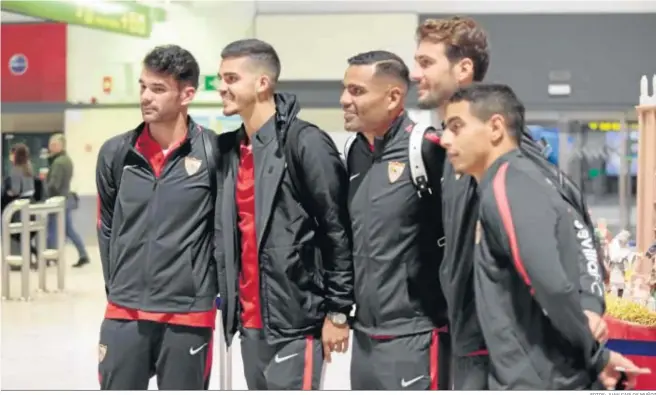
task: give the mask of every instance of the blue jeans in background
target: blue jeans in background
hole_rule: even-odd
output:
[[[66,238],[72,242],[77,250],[80,259],[88,259],[88,255],[82,239],[78,233],[75,230],[73,226],[71,201],[67,198],[65,213],[65,232]],[[57,245],[57,230],[56,215],[49,215],[48,222],[47,244],[49,249],[55,249]]]

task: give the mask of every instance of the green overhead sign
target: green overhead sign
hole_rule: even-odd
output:
[[[201,86],[201,90],[206,91],[216,91],[218,90],[219,82],[218,77],[215,75],[204,75],[206,76],[201,76],[201,80],[202,82]]]
[[[133,36],[142,37],[149,37],[152,31],[153,18],[162,19],[162,11],[130,1],[17,1],[3,0],[0,4],[3,10],[43,19],[71,24]]]

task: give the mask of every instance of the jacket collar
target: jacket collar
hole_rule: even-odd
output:
[[[284,140],[286,132],[288,131],[292,123],[296,120],[301,107],[297,99],[296,95],[288,93],[275,93],[274,98],[276,108],[275,119],[275,128],[270,128],[266,127],[257,132],[254,136],[262,145],[266,145],[275,139]],[[243,123],[237,131],[237,143],[240,144],[247,138]],[[279,145],[282,146],[282,140]]]
[[[202,131],[202,127],[193,120],[191,116],[187,115],[187,133],[185,139],[180,143],[183,144],[190,142]],[[130,139],[130,145],[135,146],[137,139],[146,128],[146,123],[142,122],[133,130],[132,135]]]
[[[512,149],[514,150],[510,151],[496,159],[492,164],[486,171],[481,180],[480,185],[479,191],[485,190],[493,181],[500,167],[505,163],[509,161],[514,158],[521,156],[521,152],[517,149]]]
[[[377,137],[374,141],[374,152],[377,153],[383,152],[385,146],[388,142],[393,140],[399,133],[406,132],[410,132],[414,126],[415,122],[409,117],[406,111],[403,111],[392,123],[386,132],[382,137]],[[364,141],[366,141],[366,138],[362,132],[358,132],[358,136]]]

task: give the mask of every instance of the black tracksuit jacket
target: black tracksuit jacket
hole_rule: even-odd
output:
[[[463,356],[486,349],[485,343],[476,314],[476,307],[474,301],[473,264],[474,242],[479,200],[476,181],[468,175],[457,175],[447,159],[445,166],[442,185],[442,213],[446,242],[444,256],[440,271],[440,280],[448,303],[450,324],[454,355]],[[552,180],[577,210],[586,214],[583,222],[590,225],[591,221],[587,215],[587,207],[581,192],[571,180],[545,159],[540,150],[526,130],[523,135],[520,149],[528,159],[541,170],[542,174]],[[601,315],[605,312],[603,285],[603,265],[592,260],[583,259],[578,262],[580,273],[581,304],[583,308]],[[594,240],[585,241],[589,253],[595,255],[589,248],[594,244]],[[536,206],[536,210],[542,209]]]
[[[211,143],[216,144],[216,133],[196,124],[189,117],[187,138],[169,155],[160,177],[156,177],[150,164],[135,148],[136,139],[144,131],[145,123],[135,129],[111,138],[101,146],[97,164],[97,183],[99,205],[98,238],[105,285],[109,302],[125,307],[148,312],[177,313],[207,311],[213,309],[218,290],[216,265],[213,256],[213,243],[214,193],[211,189],[214,183],[210,178],[202,133],[207,134]],[[115,178],[115,166],[122,166],[120,185]]]
[[[578,262],[596,262],[596,251],[586,251],[585,245],[591,243],[593,235],[582,222],[583,218],[564,200],[555,185],[536,165],[516,149],[499,158],[487,171],[479,185],[480,203],[480,229],[475,239],[476,246],[474,267],[477,311],[486,343],[490,354],[491,368],[489,383],[491,390],[571,390],[590,389],[608,360],[609,351],[602,348],[594,338],[581,307],[580,272]]]
[[[375,140],[373,152],[364,136],[358,135],[350,150],[347,160],[350,181],[349,188],[349,208],[353,229],[356,317],[353,329],[362,331],[371,336],[399,336],[425,332],[446,324],[446,304],[440,288],[438,272],[442,256],[442,247],[437,243],[443,236],[439,208],[440,194],[439,181],[444,161],[443,152],[435,149],[435,143],[424,140],[422,151],[429,178],[438,182],[433,188],[433,194],[420,198],[411,178],[408,155],[409,138],[414,122],[404,113],[392,125],[384,138]]]
[[[304,122],[297,117],[301,108],[293,94],[276,94],[276,133],[263,130],[255,134],[252,139],[255,174],[255,203],[260,281],[260,296],[264,329],[269,342],[273,343],[318,334],[327,312],[349,313],[353,304],[353,272],[351,249],[351,233],[347,207],[348,179],[339,153],[329,134],[310,124],[300,132],[296,148],[303,182],[306,188],[293,184],[288,167],[292,158],[285,158],[283,144],[292,143],[284,137],[294,124]],[[239,327],[239,314],[238,283],[241,261],[241,245],[237,229],[236,180],[239,164],[240,143],[246,138],[244,129],[220,134],[220,186],[215,227],[217,240],[216,259],[219,266],[219,277],[224,327],[228,344]],[[308,195],[300,196],[299,192],[304,190]]]

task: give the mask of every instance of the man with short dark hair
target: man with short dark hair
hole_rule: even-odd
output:
[[[416,123],[405,112],[405,101],[409,85],[409,70],[401,58],[387,51],[370,51],[349,58],[343,82],[344,87],[340,100],[344,112],[345,130],[357,133],[344,153],[349,175],[349,207],[354,240],[355,303],[356,307],[351,372],[351,388],[355,390],[449,389],[450,343],[446,329],[446,307],[438,279],[438,271],[443,249],[438,242],[442,237],[439,190],[421,197],[412,181],[409,159],[409,140]],[[437,135],[422,132],[419,139],[429,178],[439,184],[444,158],[434,144]]]
[[[207,390],[212,357],[212,336],[216,313],[215,300],[218,291],[216,266],[213,255],[213,223],[216,188],[216,164],[213,153],[218,149],[215,133],[196,124],[186,113],[198,87],[199,67],[191,53],[175,44],[155,48],[145,56],[139,81],[141,111],[144,122],[135,129],[111,138],[100,148],[97,165],[97,183],[99,203],[98,234],[101,260],[108,303],[100,333],[99,358],[99,376],[102,390],[146,390],[151,376],[157,375],[157,388],[167,390]]]
[[[477,183],[473,177],[460,173],[447,161],[444,167],[442,187],[442,210],[445,238],[444,259],[440,268],[440,279],[448,304],[450,329],[454,347],[454,390],[487,390],[489,363],[486,347],[476,313],[473,277],[474,243],[478,202]],[[487,33],[477,22],[471,18],[453,17],[451,18],[425,20],[416,30],[417,46],[415,54],[415,65],[411,77],[418,85],[418,99],[420,108],[437,110],[440,117],[444,119],[445,106],[453,93],[461,86],[465,86],[484,79],[489,66],[490,58]],[[580,276],[581,301],[589,320],[590,329],[596,333],[604,333],[605,324],[601,317],[605,310],[602,276],[603,267],[596,258],[581,257],[578,261]],[[541,168],[545,176],[549,177],[578,212],[583,213],[583,218],[588,230],[592,231],[591,223],[583,196],[575,184],[542,156],[541,149],[532,139],[527,131],[523,129],[521,149],[528,158]],[[593,243],[593,239],[585,239],[581,243]],[[588,257],[596,257],[593,251]]]
[[[73,176],[74,166],[72,161],[66,150],[66,141],[63,134],[58,133],[51,136],[49,140],[49,156],[48,160],[49,164],[49,168],[46,181],[47,196],[61,196],[66,199],[65,218],[65,235],[73,244],[77,251],[79,259],[72,267],[82,267],[90,262],[89,257],[82,239],[75,229],[72,219],[72,212],[75,204],[71,192],[71,183]],[[48,221],[47,244],[49,248],[56,249],[57,239],[56,215],[50,215]]]
[[[501,84],[474,84],[457,91],[448,101],[445,110],[445,130],[440,141],[455,172],[472,176],[477,181],[480,200],[475,237],[475,297],[477,313],[490,355],[489,386],[491,390],[590,390],[598,378],[607,389],[614,389],[624,373],[624,384],[633,387],[637,374],[648,373],[617,353],[609,351],[595,339],[582,308],[579,267],[571,264],[587,254],[580,240],[582,233],[588,232],[581,216],[563,197],[555,185],[532,160],[526,158],[519,148],[524,129],[524,106],[509,87]]]
[[[344,352],[348,349],[349,329],[346,317],[353,305],[351,233],[347,207],[347,178],[338,152],[329,134],[297,117],[301,107],[292,94],[274,93],[281,66],[274,48],[260,40],[248,39],[234,42],[224,48],[219,73],[221,81],[219,88],[225,115],[240,115],[243,122],[241,129],[220,135],[221,163],[221,209],[216,222],[216,233],[223,320],[228,345],[237,331],[241,333],[241,352],[247,385],[250,390],[302,390],[319,389],[324,358],[330,362],[331,351]]]

